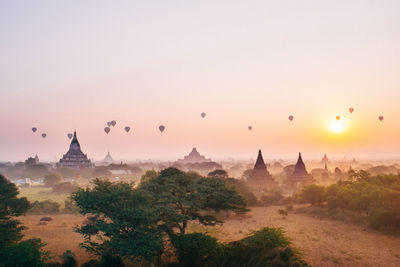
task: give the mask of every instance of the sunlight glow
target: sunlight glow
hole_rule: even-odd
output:
[[[344,132],[347,127],[345,120],[343,118],[339,120],[333,119],[335,120],[330,121],[329,127],[330,131],[336,134],[339,134]]]

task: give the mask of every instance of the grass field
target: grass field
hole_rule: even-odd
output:
[[[382,266],[389,267],[400,266],[400,238],[381,234],[366,229],[362,226],[335,220],[329,220],[302,214],[289,213],[285,218],[277,212],[283,207],[258,207],[252,209],[250,213],[243,216],[233,216],[227,220],[223,226],[208,227],[192,224],[188,230],[206,232],[216,237],[223,242],[228,242],[240,239],[247,235],[252,230],[256,230],[266,226],[275,227],[282,227],[285,231],[287,236],[292,240],[293,246],[302,252],[307,262],[313,266]],[[47,244],[46,249],[58,255],[68,249],[72,250],[76,255],[80,263],[87,261],[91,256],[77,245],[82,241],[81,236],[73,231],[73,227],[82,223],[84,217],[77,215],[50,215],[54,220],[45,226],[37,225],[41,217],[40,215],[29,215],[21,217],[22,223],[30,228],[24,231],[26,237],[39,237]]]
[[[25,197],[31,202],[38,201],[42,201],[50,199],[58,203],[63,207],[64,206],[64,202],[69,196],[69,194],[65,193],[53,193],[53,189],[49,187],[35,186],[36,187],[26,188],[19,188],[19,192],[20,192],[19,196],[24,197]]]

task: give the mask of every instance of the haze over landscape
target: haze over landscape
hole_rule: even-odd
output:
[[[324,152],[335,158],[394,159],[400,156],[398,100],[400,96],[398,70],[400,66],[399,1],[307,1],[303,2],[293,1],[203,1],[199,3],[179,1],[157,2],[122,1],[118,6],[106,1],[87,2],[73,1],[58,3],[47,1],[1,1],[0,6],[0,40],[2,44],[0,70],[2,99],[0,117],[2,123],[0,160],[22,160],[36,153],[44,160],[53,161],[60,158],[69,144],[66,134],[77,130],[84,150],[90,158],[101,159],[109,149],[117,159],[177,159],[195,146],[210,157],[218,159],[250,159],[259,148],[263,148],[266,159],[283,158],[294,161],[298,151],[302,151],[307,159],[320,159]],[[341,133],[334,133],[326,126],[339,114],[348,125]],[[102,131],[108,120],[117,120],[116,126],[108,136]],[[38,133],[48,133],[45,140],[31,133],[31,127],[38,127]],[[162,135],[157,128],[161,123],[167,127]],[[127,124],[133,128],[128,135],[123,129]],[[203,120],[199,115],[202,111],[208,114]],[[381,124],[378,119],[381,114],[386,118]],[[353,115],[348,112],[349,106],[355,108]],[[292,123],[286,118],[290,115],[295,115]],[[254,126],[252,131],[246,130],[249,125]]]

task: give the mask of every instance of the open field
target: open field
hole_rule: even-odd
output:
[[[19,188],[19,192],[20,192],[19,196],[22,197],[26,197],[30,202],[39,201],[49,200],[49,199],[58,203],[63,207],[64,205],[64,201],[71,195],[67,193],[53,193],[53,189],[49,187],[45,187],[37,186],[36,187],[24,188]]]
[[[283,207],[256,207],[250,213],[241,217],[236,217],[226,221],[223,226],[211,227],[204,227],[193,224],[189,229],[199,231],[206,231],[220,240],[226,242],[242,238],[251,230],[256,230],[265,226],[280,227],[284,228],[287,236],[292,239],[293,245],[302,252],[307,262],[313,266],[400,266],[400,238],[389,236],[374,232],[357,225],[331,220],[322,219],[303,214],[297,214],[291,213],[285,218],[278,214],[278,210]],[[58,255],[68,249],[72,250],[76,255],[80,263],[89,260],[89,255],[77,245],[82,239],[79,234],[73,232],[72,228],[83,221],[84,217],[77,215],[50,215],[54,220],[46,226],[37,226],[40,215],[21,216],[22,223],[30,228],[24,232],[27,238],[35,236],[40,238],[48,244],[45,248]]]

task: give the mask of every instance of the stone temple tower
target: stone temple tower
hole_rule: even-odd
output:
[[[257,193],[261,193],[268,192],[274,190],[278,188],[278,183],[276,182],[268,171],[265,162],[264,162],[261,150],[259,150],[257,159],[253,169],[247,181],[250,188],[253,192]]]
[[[56,165],[59,167],[70,168],[78,169],[83,168],[88,168],[93,167],[93,165],[89,159],[88,159],[86,154],[84,154],[81,150],[80,144],[77,138],[76,131],[74,131],[74,135],[69,148],[68,152],[65,154],[63,156],[59,161],[60,162]]]
[[[314,178],[307,172],[305,165],[302,159],[301,153],[299,153],[299,156],[293,173],[286,180],[284,184],[284,188],[289,191],[296,192],[300,191],[304,186],[311,184],[315,182]]]

